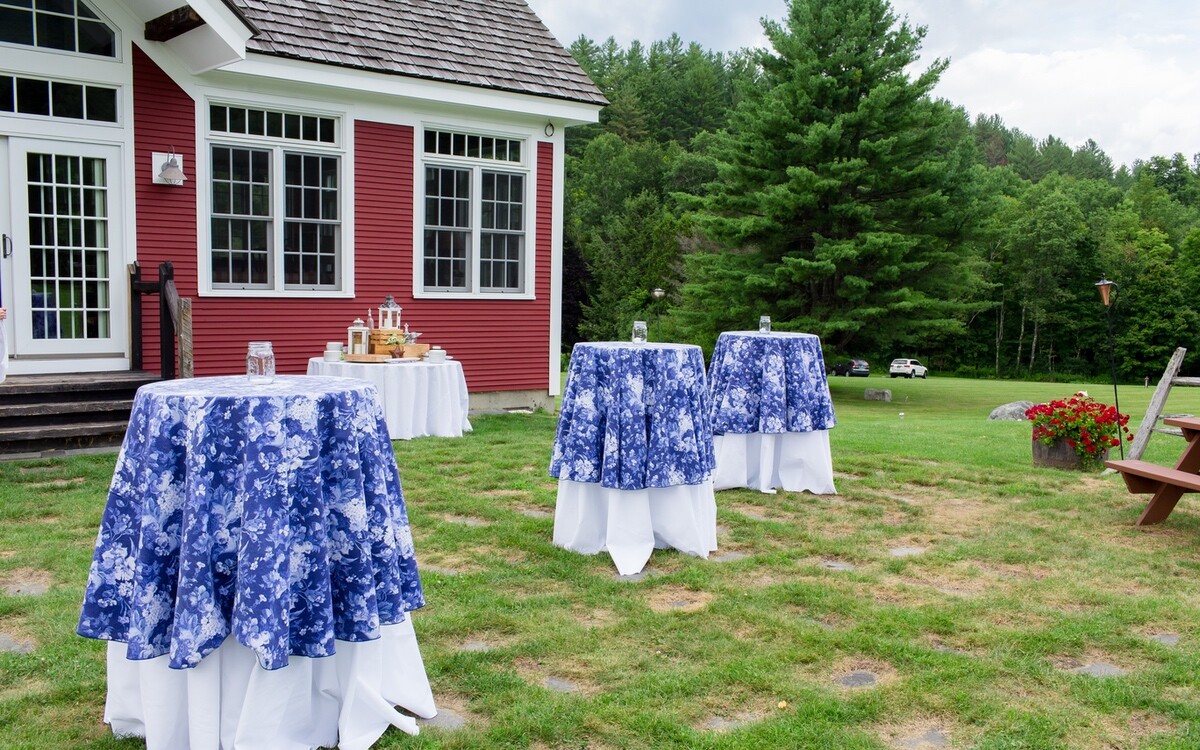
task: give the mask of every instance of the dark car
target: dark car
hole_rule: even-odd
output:
[[[849,376],[869,377],[870,373],[869,363],[866,360],[854,359],[837,363],[831,368],[830,373],[834,375]]]

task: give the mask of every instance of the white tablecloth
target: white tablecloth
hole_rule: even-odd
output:
[[[762,433],[714,435],[715,464],[714,489],[749,488],[771,493],[776,487],[791,491],[808,491],[815,494],[836,494],[833,478],[829,433],[826,429],[811,432],[767,434]]]
[[[607,550],[620,575],[631,575],[641,571],[655,549],[675,549],[686,554],[707,558],[709,553],[717,549],[715,496],[712,483],[629,490],[607,488],[597,483],[559,480],[553,532],[553,544],[584,554],[595,554]]]
[[[423,719],[435,716],[436,710],[410,618],[403,623],[383,627],[381,639],[359,643],[338,642],[335,655],[321,658],[292,657],[287,667],[276,670],[261,669],[253,652],[230,638],[192,670],[169,669],[167,655],[139,662],[126,659],[126,643],[109,643],[107,658],[109,687],[104,719],[116,737],[144,737],[149,750],[311,750],[318,747],[338,747],[342,750],[366,750],[391,726],[416,735],[418,726],[412,717],[395,711],[394,704]]]
[[[394,440],[425,436],[458,437],[472,429],[469,420],[469,398],[462,364],[455,360],[434,364],[424,362],[376,363],[327,362],[321,356],[309,359],[307,374],[357,378],[374,383],[381,399],[390,436]]]

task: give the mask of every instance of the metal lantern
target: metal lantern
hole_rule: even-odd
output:
[[[354,320],[353,324],[347,328],[347,354],[355,355],[360,354],[368,354],[370,350],[370,329],[366,326],[361,318]]]
[[[384,302],[378,309],[378,327],[381,329],[396,329],[400,328],[401,322],[401,314],[402,308],[395,301],[393,295],[387,295]]]

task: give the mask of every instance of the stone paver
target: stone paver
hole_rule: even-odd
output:
[[[544,510],[529,509],[521,511],[521,514],[531,518],[540,519],[544,519],[553,518],[553,513]]]
[[[852,564],[836,560],[823,560],[820,566],[831,570],[847,572],[856,570],[856,566]]]
[[[872,672],[864,670],[857,670],[834,679],[836,683],[844,687],[853,688],[857,688],[872,687],[878,683],[878,677]]]
[[[1179,644],[1180,640],[1180,635],[1173,633],[1160,633],[1150,635],[1150,639],[1166,646],[1175,646]]]
[[[491,527],[491,522],[480,518],[460,516],[450,516],[445,519],[449,522],[460,524],[470,527],[480,528]]]
[[[544,682],[545,687],[555,692],[566,693],[572,693],[579,692],[580,687],[571,681],[551,676],[546,678]]]
[[[465,652],[487,652],[491,650],[491,647],[486,642],[474,640],[472,641],[468,641],[462,644],[459,650]]]
[[[26,641],[19,641],[9,634],[0,632],[0,652],[23,654],[33,653],[34,648],[34,643]]]
[[[758,511],[749,509],[739,508],[734,512],[737,512],[745,517],[755,520],[766,522],[772,521],[772,519]]]
[[[723,717],[713,716],[708,719],[705,723],[705,727],[713,731],[720,732],[727,732],[747,725],[749,722],[743,719],[728,719]]]
[[[50,588],[46,583],[23,581],[18,581],[6,585],[4,590],[7,595],[12,596],[38,596],[46,594]]]
[[[915,556],[923,554],[927,549],[923,547],[899,547],[895,548],[889,549],[889,554],[893,557],[901,558]]]
[[[1091,662],[1070,670],[1071,672],[1097,677],[1113,677],[1124,676],[1128,672],[1114,665],[1102,662]]]
[[[437,566],[425,564],[422,564],[418,566],[419,568],[419,572],[424,572],[447,576],[455,576],[460,574],[460,571],[448,568],[442,568]]]
[[[622,575],[618,573],[614,576],[616,580],[624,582],[636,582],[644,580],[649,575],[655,572],[654,570],[649,568],[645,568],[636,574]]]
[[[735,551],[729,551],[716,556],[711,556],[709,559],[714,562],[731,562],[749,558],[747,554]]]
[[[948,736],[942,729],[932,728],[920,735],[899,739],[895,746],[901,750],[933,750],[950,747],[950,741]]]
[[[464,717],[453,710],[445,707],[440,707],[436,716],[430,719],[417,718],[418,725],[423,728],[427,727],[449,731],[459,730],[465,727],[467,722]]]

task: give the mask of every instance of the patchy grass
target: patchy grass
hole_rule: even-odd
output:
[[[546,474],[556,418],[546,414],[480,417],[464,439],[397,442],[396,449],[428,603],[414,619],[436,700],[468,722],[458,731],[427,730],[415,738],[389,730],[380,748],[591,748],[914,748],[922,737],[944,737],[955,748],[1115,748],[1147,750],[1200,747],[1200,499],[1187,495],[1164,525],[1135,527],[1146,497],[1129,495],[1118,477],[1032,468],[1028,424],[987,422],[992,407],[1017,399],[1041,401],[1085,388],[1102,401],[1112,394],[1107,387],[934,379],[928,381],[832,379],[839,424],[831,433],[838,496],[734,490],[718,493],[719,552],[746,556],[719,563],[656,550],[641,581],[619,581],[607,556],[584,557],[550,544],[557,483]],[[0,748],[137,748],[140,741],[115,741],[101,721],[105,688],[103,644],[74,636],[74,627],[114,455],[0,464],[0,633],[37,645],[31,654],[0,652]],[[1169,465],[1183,446],[1179,439],[1156,434],[1146,458]],[[1173,392],[1167,411],[1200,414],[1200,388]],[[1151,390],[1132,387],[1121,392],[1122,409],[1140,418]],[[1121,668],[1126,676],[1097,678],[1070,671],[1095,661]],[[863,401],[864,386],[892,388],[892,403]],[[870,687],[848,687],[839,680],[858,671],[876,676]]]

